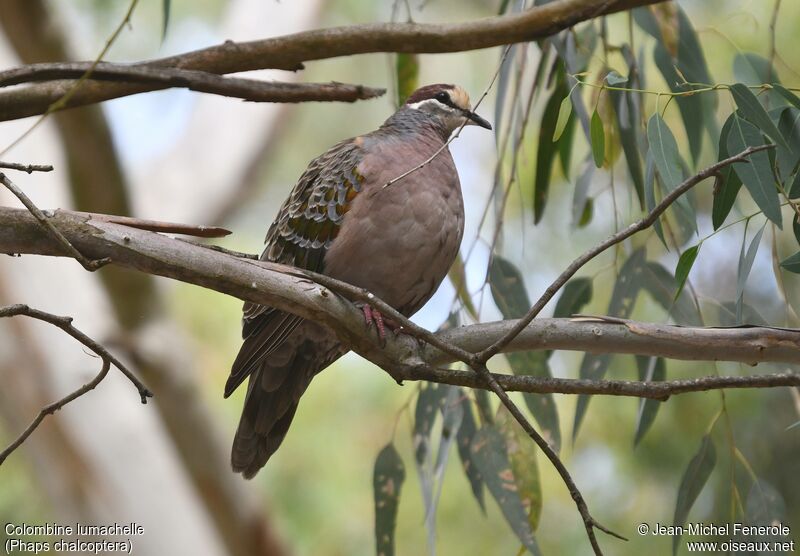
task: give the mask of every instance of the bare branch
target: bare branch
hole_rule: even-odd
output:
[[[363,356],[390,372],[404,372],[417,366],[440,366],[481,350],[505,336],[519,324],[517,320],[470,325],[434,334],[393,313],[390,307],[365,290],[291,267],[249,259],[150,232],[93,219],[66,211],[56,211],[51,220],[74,246],[91,257],[110,257],[115,265],[191,283],[256,303],[267,305],[311,319],[335,329],[340,337]],[[697,328],[595,318],[584,319],[536,319],[504,347],[503,351],[550,349],[652,355],[684,360],[735,361],[751,364],[762,362],[800,363],[800,330],[760,327],[734,328]],[[61,243],[55,241],[26,210],[0,207],[0,253],[12,253],[69,256]],[[362,314],[347,299],[368,302],[400,323],[407,334],[388,335],[385,348],[381,348],[375,338],[365,333]],[[418,336],[427,344],[421,347],[413,336]],[[342,292],[343,298],[333,292]]]
[[[218,238],[227,236],[232,233],[230,230],[216,226],[194,225],[170,222],[136,218],[132,217],[94,213],[78,211],[68,211],[78,215],[91,218],[97,221],[104,221],[123,225],[139,229],[156,232],[186,235],[195,237],[212,238]]]
[[[5,162],[0,161],[0,168],[16,170],[22,171],[30,174],[34,172],[50,172],[55,168],[51,165],[40,165],[30,164],[26,165],[17,163],[13,163]]]
[[[774,148],[774,145],[764,145],[757,147],[749,147],[740,153],[718,162],[708,167],[686,180],[667,195],[642,219],[614,234],[573,261],[556,279],[546,290],[526,314],[505,336],[475,355],[477,361],[485,362],[499,351],[528,325],[541,311],[544,307],[575,273],[591,260],[611,247],[639,232],[652,226],[657,220],[677,199],[696,185],[708,178],[714,176],[723,168],[736,162],[746,162],[748,157],[753,153]]]
[[[266,81],[234,77],[225,77],[205,71],[100,62],[94,66],[89,62],[64,62],[31,64],[0,72],[0,87],[35,82],[69,79],[79,79],[91,70],[87,80],[146,84],[161,88],[178,87],[200,92],[238,98],[249,101],[290,103],[314,101],[332,101],[351,102],[378,97],[385,93],[385,89],[374,88],[333,82],[329,83],[294,83]]]
[[[72,318],[55,315],[31,308],[25,305],[14,305],[0,308],[0,317],[26,316],[49,323],[61,329],[100,357],[103,362],[100,372],[90,381],[59,400],[44,407],[27,428],[6,448],[0,452],[0,464],[31,435],[47,415],[51,415],[73,401],[94,389],[107,375],[111,365],[115,366],[132,382],[139,392],[141,401],[144,405],[152,394],[127,367],[111,354],[101,345],[76,328],[72,324]]]
[[[229,41],[217,46],[160,59],[137,65],[155,68],[172,68],[222,74],[270,68],[296,70],[306,61],[377,52],[440,53],[472,50],[545,38],[590,18],[659,2],[664,0],[557,0],[518,14],[487,18],[468,23],[444,24],[392,23],[358,25],[311,31],[256,41],[240,43]],[[72,80],[38,84],[18,90],[12,90],[0,94],[0,120],[14,119],[42,113],[70,89]],[[159,87],[151,84],[138,84],[85,81],[60,108],[79,106],[152,90]]]

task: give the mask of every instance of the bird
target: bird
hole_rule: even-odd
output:
[[[310,162],[269,227],[261,260],[280,263],[320,273],[366,289],[408,318],[421,308],[439,287],[458,253],[464,229],[464,207],[458,174],[447,143],[454,130],[470,124],[491,130],[491,124],[472,110],[467,92],[454,84],[432,84],[418,88],[377,130],[341,141]],[[233,363],[223,394],[227,399],[247,378],[248,382],[243,409],[231,451],[231,468],[248,479],[254,477],[283,442],[302,396],[314,376],[348,351],[330,328],[275,308],[247,302],[243,306],[242,345]],[[366,327],[374,325],[381,341],[390,322],[367,303],[362,306]]]

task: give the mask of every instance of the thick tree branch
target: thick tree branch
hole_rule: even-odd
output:
[[[358,25],[311,31],[256,41],[239,43],[229,41],[217,46],[139,64],[131,67],[172,68],[222,74],[270,68],[292,70],[300,69],[303,62],[357,54],[384,52],[440,53],[472,50],[545,38],[588,19],[662,1],[658,0],[557,0],[518,14],[494,17],[458,24],[430,24],[402,23]],[[38,84],[0,94],[0,120],[8,120],[42,113],[69,90],[72,80]],[[71,97],[66,107],[74,107],[153,90],[164,86],[157,85],[86,81]]]
[[[101,62],[60,62],[31,64],[0,72],[0,87],[36,82],[69,79],[78,79],[91,70],[88,80],[146,84],[161,88],[178,87],[200,92],[238,98],[249,101],[290,103],[314,101],[333,101],[350,102],[377,97],[385,93],[385,89],[380,89],[334,82],[328,83],[295,83],[268,81],[223,76],[203,71]]]
[[[330,326],[355,350],[400,379],[411,378],[422,369],[460,360],[450,352],[475,353],[503,337],[518,325],[518,321],[477,324],[433,334],[412,324],[406,329],[412,334],[423,331],[437,343],[452,348],[445,351],[431,345],[420,347],[415,338],[403,334],[388,337],[385,348],[380,348],[376,339],[364,331],[362,315],[350,302],[330,290],[337,284],[329,277],[317,277],[322,284],[315,283],[309,274],[290,267],[242,258],[158,234],[57,210],[51,220],[72,245],[89,257],[111,257],[113,264],[202,286],[246,300],[279,308]],[[559,349],[607,353],[622,353],[661,356],[675,359],[736,361],[752,364],[763,362],[800,363],[800,331],[775,328],[693,328],[626,321],[582,318],[578,319],[535,319],[502,350]],[[39,223],[25,210],[0,207],[0,253],[69,256],[61,245],[44,232]],[[364,297],[377,304],[378,300],[368,295]]]
[[[100,371],[92,380],[59,400],[44,407],[27,428],[6,448],[0,452],[0,464],[30,436],[47,415],[51,415],[73,401],[94,389],[107,375],[112,364],[120,370],[134,385],[138,390],[142,404],[146,403],[148,397],[153,395],[126,366],[108,352],[105,348],[72,325],[72,318],[58,316],[31,308],[25,305],[13,305],[5,307],[0,307],[0,317],[26,316],[49,323],[59,328],[85,346],[100,357],[103,363]]]

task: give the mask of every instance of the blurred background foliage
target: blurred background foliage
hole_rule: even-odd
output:
[[[786,428],[798,421],[800,399],[795,391],[779,389],[686,394],[662,404],[649,431],[634,448],[639,401],[599,396],[588,407],[579,435],[572,439],[576,397],[554,396],[560,421],[562,455],[596,518],[631,539],[625,544],[600,536],[609,554],[669,553],[671,537],[639,537],[634,528],[639,522],[671,524],[681,476],[710,428],[718,462],[692,510],[688,521],[742,521],[754,474],[780,496],[773,499],[796,536],[800,528],[800,427]],[[376,454],[393,440],[406,468],[397,524],[397,554],[421,554],[426,552],[425,509],[414,467],[413,420],[418,383],[398,387],[387,375],[350,354],[315,379],[303,401],[286,443],[248,488],[257,492],[280,536],[296,554],[354,555],[374,552],[372,476]],[[467,287],[483,321],[502,317],[485,284],[491,248],[519,268],[529,297],[535,298],[569,261],[604,236],[632,221],[641,212],[610,121],[609,96],[579,85],[578,90],[591,114],[594,106],[605,122],[607,166],[594,171],[589,187],[594,217],[578,228],[573,215],[573,192],[591,146],[577,129],[568,176],[556,161],[546,208],[533,226],[537,149],[549,90],[535,98],[516,164],[506,152],[499,168],[503,185],[516,167],[498,242],[494,237],[497,215],[492,207],[486,226],[477,229],[496,174],[496,140],[469,129],[451,147],[462,178],[468,220],[464,245]],[[285,107],[274,142],[253,158],[255,187],[244,203],[224,215],[221,223],[236,233],[221,245],[255,253],[277,208],[309,160],[340,139],[374,129],[393,111],[398,94],[397,73],[414,76],[407,64],[418,64],[418,83],[457,82],[477,98],[498,68],[500,49],[400,59],[387,55],[366,55],[307,63],[300,80],[356,82],[390,89],[382,99],[349,105],[317,103]],[[240,301],[182,283],[163,284],[169,318],[184,332],[194,356],[190,375],[229,440],[239,417],[243,391],[225,402],[220,393],[239,343]],[[173,89],[111,101],[103,105],[123,167],[134,177],[153,165],[163,168],[165,155],[186,138],[199,96]],[[178,53],[242,36],[220,24],[234,10],[246,10],[245,2],[171,0],[169,31],[162,43],[162,2],[141,0],[129,28],[112,47],[108,60],[134,61]],[[745,51],[771,57],[773,0],[680,2],[695,28],[715,83],[737,82],[733,61]],[[516,554],[521,547],[492,499],[486,495],[486,516],[475,501],[456,456],[449,458],[436,518],[438,554]],[[710,185],[702,185],[692,197],[698,215],[698,235],[688,234],[669,253],[649,230],[580,273],[593,278],[594,295],[583,313],[606,314],[617,273],[635,248],[646,248],[649,259],[674,272],[680,251],[712,232]],[[734,302],[742,227],[737,224],[706,241],[688,279],[708,325],[721,323],[719,304]],[[747,285],[745,300],[769,324],[797,326],[798,280],[785,276],[788,301],[779,294],[773,270],[773,249],[787,255],[798,249],[788,225],[782,232],[768,226]],[[539,457],[542,508],[536,536],[544,554],[585,554],[589,549],[578,513],[556,472]],[[20,452],[0,470],[0,522],[40,522],[65,513],[53,506],[62,502],[44,494],[30,453]],[[79,59],[98,53],[128,4],[122,1],[77,0],[49,3]],[[670,90],[652,60],[653,39],[633,24],[628,13],[606,18],[607,53],[599,48],[588,61],[587,83],[599,83],[604,65],[627,76],[623,54],[612,47],[631,40],[648,90]],[[406,3],[324,0],[309,8],[318,10],[313,27],[407,19]],[[800,86],[800,64],[797,57],[800,2],[783,1],[774,31],[775,73],[786,86]],[[495,15],[502,4],[495,0],[409,0],[410,16],[420,22],[453,22]],[[193,196],[198,221],[216,212],[202,203],[205,184],[170,168],[181,189],[156,206],[141,201],[134,182],[130,190],[136,213],[146,218],[185,219],[180,195]],[[694,163],[676,102],[662,112],[691,168],[701,168],[716,160],[716,146],[704,132],[701,153]],[[668,378],[753,372],[740,365],[667,361]],[[446,320],[456,294],[448,282],[415,320],[433,330]],[[505,115],[496,127],[519,126],[524,102],[507,100],[497,109],[498,84],[478,110],[483,116]],[[525,92],[539,49],[534,45],[520,47],[509,61],[508,96],[518,75]],[[639,295],[631,311],[631,318],[666,323],[665,309],[649,295]],[[549,362],[553,376],[576,377],[583,355],[556,351]],[[234,129],[222,118],[204,133],[236,134],[257,145],[265,131],[246,126]],[[607,378],[637,379],[635,358],[617,355],[610,362]],[[719,127],[736,106],[726,91],[717,92],[714,119]],[[746,196],[740,195],[728,222],[758,210]],[[166,520],[148,530],[146,535],[166,536],[183,522]],[[666,99],[645,95],[642,113],[647,119]],[[222,170],[240,155],[221,150],[211,153]],[[8,442],[17,432],[11,425],[0,428],[0,440]],[[232,189],[242,169],[229,167]],[[757,372],[783,370],[782,366],[760,365]],[[256,20],[246,38],[260,37]],[[442,433],[439,419],[431,434],[435,440]],[[81,400],[66,411],[81,412]],[[15,137],[3,131],[3,145]],[[508,368],[501,357],[493,368]],[[748,238],[761,226],[756,218]]]

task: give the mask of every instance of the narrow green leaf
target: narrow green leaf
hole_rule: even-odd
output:
[[[402,485],[405,479],[405,471],[403,463],[394,445],[390,443],[381,450],[377,457],[374,468],[373,481],[374,494],[376,553],[380,556],[393,556],[395,552],[395,531],[399,501]]]
[[[679,258],[676,268],[675,275],[677,286],[675,297],[676,300],[682,291],[691,269],[698,255],[700,244],[697,244],[684,251]]]
[[[641,399],[639,403],[639,410],[637,416],[636,428],[634,438],[634,447],[637,446],[651,426],[661,405],[661,401],[652,399]],[[640,381],[664,381],[666,377],[665,359],[654,357],[636,356],[637,368]]]
[[[569,96],[565,96],[560,105],[552,141],[557,141],[563,133],[572,112],[572,103]]]
[[[528,516],[522,503],[506,451],[505,440],[495,426],[484,426],[475,435],[471,448],[474,460],[490,492],[497,502],[507,522],[524,546],[535,556],[541,556],[540,550],[533,534]]]
[[[614,86],[622,84],[627,83],[628,77],[621,76],[617,71],[611,70],[605,77],[606,82],[611,86]]]
[[[448,386],[429,383],[421,389],[416,405],[414,425],[412,433],[412,439],[415,451],[415,460],[418,465],[422,465],[430,453],[430,436],[433,424],[448,392]]]
[[[496,419],[496,423],[505,440],[508,457],[522,505],[528,515],[531,529],[535,531],[538,527],[543,502],[539,469],[537,463],[536,446],[514,419],[502,403],[498,408]]]
[[[790,188],[788,193],[790,198],[793,199],[800,198],[800,171],[798,171],[795,176],[794,180]]]
[[[396,53],[396,59],[397,99],[397,105],[402,106],[406,100],[419,86],[419,60],[417,54],[405,53]]]
[[[162,0],[162,36],[161,38],[162,42],[165,40],[169,24],[171,8],[171,0]]]
[[[712,223],[715,231],[724,223],[731,210],[742,184],[741,180],[730,164],[721,170],[719,180],[715,185],[712,212]],[[718,148],[719,152],[718,160],[722,160],[726,159],[731,155],[728,151],[728,138],[732,130],[736,114],[732,113],[724,124],[719,139],[719,144]]]
[[[583,169],[576,181],[575,188],[573,195],[572,206],[572,221],[574,225],[577,225],[583,216],[589,197],[588,198],[589,189],[595,169],[591,159],[588,155],[583,165]]]
[[[800,219],[798,219],[798,215],[795,213],[793,220],[793,233],[798,244],[800,244]]]
[[[605,154],[605,137],[603,123],[601,118],[596,108],[595,109],[591,119],[591,123],[590,127],[591,131],[591,144],[593,157],[596,167],[601,168],[603,165]]]
[[[655,190],[656,190],[655,162],[652,149],[648,149],[645,160],[645,175],[644,188],[645,206],[648,212],[652,211],[656,204]],[[669,247],[665,239],[661,222],[661,216],[653,223],[653,228],[657,236],[660,240],[666,250],[669,251]]]
[[[554,317],[559,318],[566,318],[571,316],[580,312],[583,307],[590,302],[593,294],[592,279],[587,277],[572,278],[562,289],[562,293],[557,302],[554,312]]]
[[[689,142],[689,149],[693,160],[697,162],[701,152],[704,115],[704,103],[701,95],[693,95],[689,96],[679,96],[674,99],[677,103]],[[654,60],[658,68],[672,92],[685,92],[691,88],[683,84],[684,80],[676,69],[676,61],[671,57],[662,44],[657,43],[654,52]]]
[[[755,257],[759,248],[764,230],[766,225],[766,220],[764,224],[751,240],[745,256],[739,258],[737,277],[737,286],[736,299],[741,300],[743,295],[748,277],[753,265]]]
[[[711,474],[716,463],[716,455],[714,445],[710,436],[706,434],[703,438],[699,449],[689,463],[683,475],[678,492],[673,522],[674,525],[682,527],[685,523],[690,510]],[[673,553],[676,555],[681,535],[675,535],[673,539]]]
[[[465,267],[460,252],[458,252],[454,261],[448,273],[448,277],[455,290],[459,299],[469,314],[477,321],[478,319],[478,314],[469,292],[467,285]]]
[[[789,102],[797,108],[800,109],[800,98],[796,95],[787,89],[780,85],[774,84],[772,88],[782,96]]]
[[[775,81],[775,76],[771,70],[769,60],[755,53],[749,52],[740,52],[735,55],[733,63],[733,73],[737,82],[749,85],[758,85]]]
[[[778,128],[782,135],[786,138],[790,148],[786,148],[778,145],[775,152],[777,164],[777,168],[782,182],[789,186],[789,179],[794,173],[800,159],[800,110],[790,107],[786,107],[778,110]]]
[[[677,187],[682,181],[681,161],[676,140],[666,123],[657,112],[649,120],[647,126],[647,135],[655,166],[664,185],[671,191]]]
[[[738,83],[730,86],[731,93],[743,117],[753,123],[776,143],[788,148],[790,148],[783,136],[772,121],[767,112],[750,89],[745,85]]]
[[[461,425],[458,429],[456,437],[458,452],[463,470],[470,484],[471,489],[475,498],[484,514],[486,513],[483,488],[484,484],[483,480],[472,458],[472,453],[470,449],[472,441],[477,431],[475,420],[473,415],[469,398],[463,389],[459,389],[461,407],[463,415]]]
[[[687,290],[676,294],[676,277],[661,264],[650,260],[645,265],[642,276],[643,286],[653,298],[672,318],[676,324],[687,326],[701,326],[703,323],[696,303]]]
[[[531,306],[521,273],[514,264],[496,254],[491,261],[489,272],[489,280],[491,292],[496,305],[506,319],[518,318],[524,315]],[[560,447],[560,437],[559,422],[553,394],[542,394],[524,393],[523,397],[528,408],[541,426],[542,432],[557,452]],[[547,353],[543,351],[535,352],[518,352],[506,354],[511,370],[517,375],[547,378],[552,376],[547,361]]]
[[[645,249],[641,248],[634,251],[621,268],[613,290],[607,314],[613,316],[628,318],[633,310],[637,298],[643,286],[643,278],[645,274],[646,254]],[[593,354],[589,353],[584,356],[579,371],[580,378],[598,380],[604,377],[611,360],[611,354]],[[585,395],[580,395],[577,402],[573,428],[573,442],[577,436],[591,396]]]
[[[538,223],[542,218],[548,198],[553,162],[558,151],[557,145],[553,142],[560,110],[559,105],[563,105],[562,99],[568,96],[569,92],[566,85],[563,63],[559,59],[553,67],[556,74],[556,85],[546,104],[539,129],[534,188],[534,224]]]
[[[799,252],[781,261],[780,266],[784,268],[788,271],[796,274],[800,274],[800,252]]]
[[[573,148],[576,124],[577,119],[574,114],[567,119],[565,128],[557,143],[558,154],[562,171],[565,178],[569,181],[571,173],[571,160]]]
[[[513,67],[518,45],[511,45],[508,52],[502,60],[497,85],[497,95],[495,101],[494,128],[495,126],[495,139],[499,151],[499,143],[501,135],[501,128],[504,124],[503,116],[507,101],[509,85],[511,78],[511,68]],[[511,10],[522,3],[516,2]]]
[[[769,158],[766,152],[762,151],[750,155],[749,162],[738,162],[734,164],[734,170],[750,193],[756,203],[766,216],[780,228],[782,228],[780,203]],[[762,135],[754,125],[735,115],[727,143],[729,154],[737,154],[752,146],[759,146],[764,144]]]
[[[512,262],[498,255],[493,255],[489,270],[489,282],[492,295],[496,305],[506,319],[513,319],[522,317],[530,308],[530,301],[524,283],[522,274]]]
[[[540,427],[539,431],[556,452],[560,452],[561,439],[558,414],[554,396],[550,394],[524,393],[522,395],[528,409],[535,418]],[[519,376],[532,376],[542,378],[551,378],[552,376],[548,361],[551,352],[543,351],[510,352],[505,354],[512,372]]]
[[[644,181],[640,156],[639,139],[639,114],[638,107],[634,99],[635,93],[627,91],[610,91],[611,96],[615,110],[616,121],[619,132],[619,136],[625,157],[628,170],[642,208],[644,208]]]

